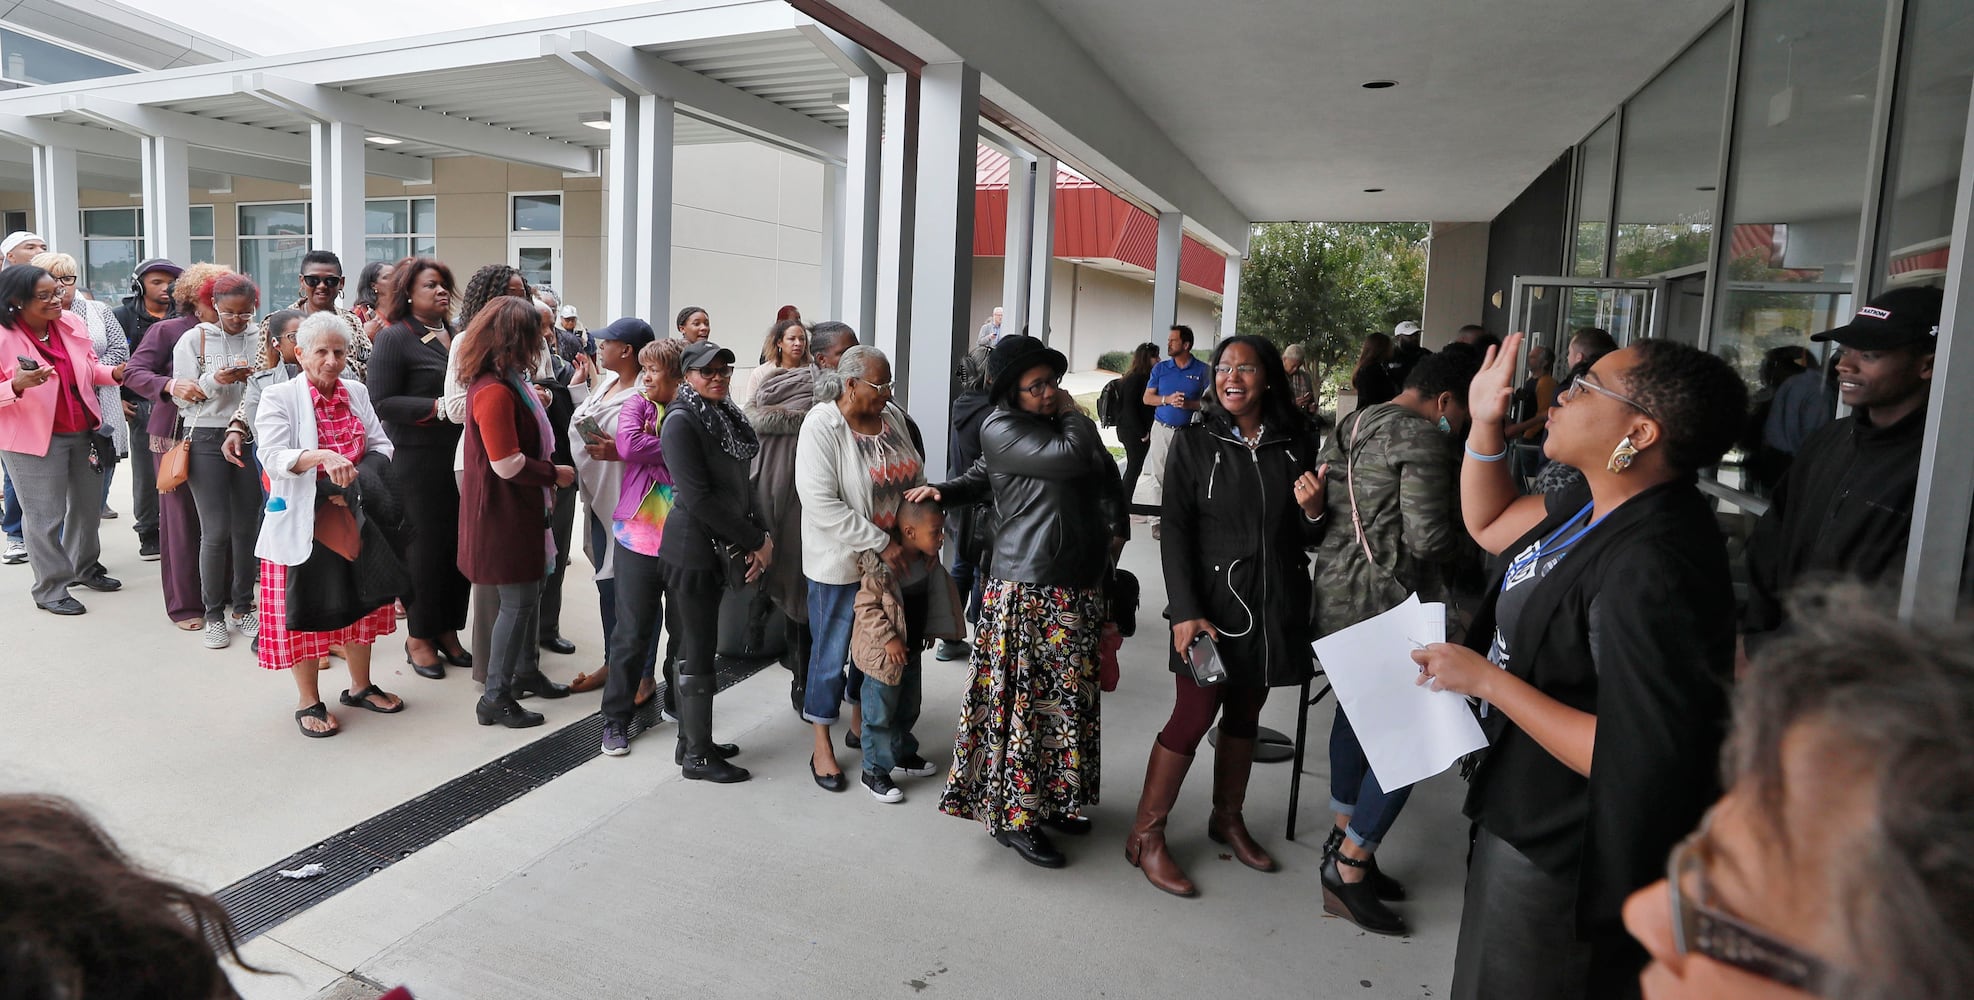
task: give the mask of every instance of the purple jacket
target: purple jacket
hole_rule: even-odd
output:
[[[148,329],[141,345],[127,363],[124,388],[155,401],[147,431],[151,435],[170,436],[175,432],[178,412],[175,402],[166,389],[174,369],[173,354],[177,343],[184,333],[199,324],[199,317],[193,315],[160,320]]]
[[[612,520],[623,521],[630,519],[654,484],[673,485],[673,480],[664,460],[663,448],[657,426],[657,406],[640,392],[634,392],[621,408],[615,442],[619,456],[626,465],[618,504]]]

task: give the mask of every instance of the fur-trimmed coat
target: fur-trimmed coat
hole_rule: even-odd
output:
[[[807,589],[803,572],[801,534],[801,504],[794,480],[797,442],[804,418],[814,404],[815,367],[778,370],[763,379],[743,411],[760,441],[760,450],[751,466],[757,508],[776,542],[775,557],[763,581],[766,591],[787,616],[798,622],[807,621]]]

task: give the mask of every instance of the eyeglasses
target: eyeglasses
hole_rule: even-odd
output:
[[[886,382],[881,384],[872,382],[863,378],[852,376],[853,380],[864,384],[874,391],[881,394],[888,394],[894,391],[895,380]]]
[[[1659,419],[1651,409],[1636,401],[1589,380],[1588,373],[1574,377],[1563,393],[1559,394],[1559,398],[1566,400],[1575,399],[1584,388],[1627,405],[1655,420]]]
[[[256,314],[256,310],[250,310],[243,312],[232,312],[221,310],[215,310],[217,316],[223,318],[246,320],[251,320]]]
[[[34,296],[35,301],[46,304],[59,304],[62,298],[62,292],[58,290],[57,291],[46,293],[35,293]]]
[[[344,281],[344,277],[337,275],[303,275],[300,280],[311,289],[325,285],[331,288],[340,287]]]
[[[61,287],[66,288],[76,286],[79,277],[75,275],[60,276],[50,275],[57,283]]]
[[[723,366],[719,367],[699,367],[690,370],[698,373],[704,378],[709,380],[716,379],[731,379],[734,369],[730,366]]]
[[[1039,398],[1060,386],[1060,377],[1050,377],[1028,385],[1018,386],[1015,391]]]
[[[1667,865],[1667,884],[1676,950],[1683,956],[1698,954],[1764,979],[1817,996],[1830,996],[1844,983],[1844,976],[1819,959],[1776,939],[1712,905],[1705,879],[1705,847],[1711,813],[1694,833],[1671,850]],[[1684,885],[1691,885],[1693,892],[1686,892]]]
[[[1261,371],[1260,366],[1249,364],[1244,364],[1236,366],[1223,365],[1216,365],[1214,370],[1217,375],[1224,376],[1237,373],[1244,377],[1254,375]]]

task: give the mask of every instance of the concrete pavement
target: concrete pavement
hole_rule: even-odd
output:
[[[1072,864],[1054,873],[1026,865],[973,824],[935,812],[942,776],[904,780],[905,804],[878,804],[856,785],[839,796],[819,791],[807,776],[808,730],[788,709],[785,673],[773,666],[719,696],[718,738],[740,742],[754,781],[732,787],[683,782],[671,762],[669,724],[638,740],[627,758],[595,760],[495,811],[254,940],[245,956],[276,974],[235,976],[247,998],[365,997],[402,982],[422,998],[880,996],[994,997],[1043,991],[1072,997],[1434,997],[1446,994],[1458,921],[1466,823],[1456,812],[1462,784],[1447,774],[1421,785],[1380,858],[1413,891],[1411,938],[1379,938],[1322,913],[1316,865],[1326,817],[1329,702],[1313,713],[1300,842],[1282,840],[1289,765],[1257,765],[1247,818],[1284,867],[1270,876],[1244,869],[1204,836],[1211,781],[1206,748],[1172,820],[1172,848],[1203,891],[1194,901],[1159,894],[1121,856],[1149,745],[1170,706],[1172,677],[1164,669],[1156,552],[1148,537],[1131,544],[1123,562],[1146,583],[1140,635],[1125,645],[1121,689],[1104,699],[1104,779],[1092,838],[1058,837]],[[127,520],[105,523],[106,563],[127,585],[118,595],[81,594],[91,614],[63,620],[32,608],[26,568],[0,567],[0,670],[12,697],[0,736],[0,787],[76,797],[141,861],[212,890],[545,734],[477,727],[470,719],[475,686],[457,669],[442,683],[412,676],[394,636],[379,647],[378,682],[407,698],[408,711],[392,717],[338,709],[346,731],[333,740],[305,740],[293,731],[293,682],[255,667],[244,642],[214,653],[164,620],[154,567],[138,562]],[[922,738],[934,763],[947,764],[965,667],[927,659]],[[587,574],[571,573],[564,625],[579,654],[545,659],[550,675],[563,680],[597,662],[601,634]],[[562,726],[596,710],[595,694],[531,705]],[[1295,697],[1279,691],[1262,721],[1292,733]],[[340,668],[322,678],[329,701],[347,682]]]

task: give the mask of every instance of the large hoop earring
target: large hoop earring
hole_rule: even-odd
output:
[[[1640,452],[1633,444],[1629,436],[1625,436],[1613,451],[1607,465],[1607,470],[1614,474],[1622,474],[1630,468],[1635,458]]]

